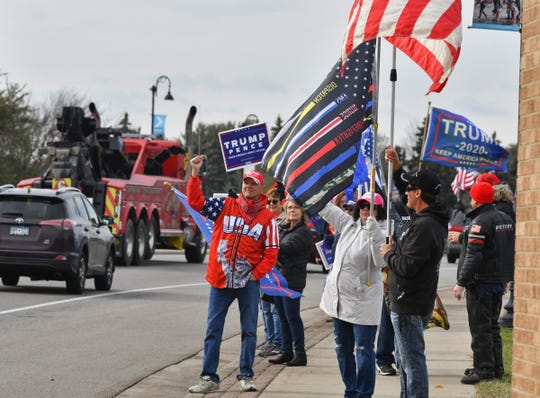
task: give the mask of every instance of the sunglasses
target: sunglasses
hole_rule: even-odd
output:
[[[370,203],[366,201],[361,201],[358,206],[360,210],[361,209],[365,209],[370,207]]]
[[[406,188],[406,190],[407,192],[417,190],[421,188],[419,188],[414,186],[408,185]]]
[[[270,204],[275,205],[279,203],[280,201],[276,199],[269,199],[267,202],[267,204]]]

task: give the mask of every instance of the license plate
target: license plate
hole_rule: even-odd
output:
[[[10,235],[17,236],[28,236],[29,234],[29,226],[11,226],[10,229]]]

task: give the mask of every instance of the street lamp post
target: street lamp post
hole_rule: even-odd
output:
[[[168,76],[162,75],[157,78],[155,85],[154,85],[150,88],[151,94],[152,92],[151,113],[151,133],[153,136],[154,132],[154,120],[155,112],[154,114],[155,106],[155,98],[157,94],[157,87],[160,81],[167,80],[168,82],[168,90],[167,95],[163,98],[166,100],[170,100],[170,101],[174,100],[174,99],[171,93],[171,82]]]

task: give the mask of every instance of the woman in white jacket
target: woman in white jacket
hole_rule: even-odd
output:
[[[384,214],[382,210],[384,203],[382,196],[376,193],[374,197],[374,217],[370,217],[371,193],[366,193],[358,200],[352,217],[331,203],[327,204],[319,213],[322,218],[330,224],[341,234],[335,251],[333,267],[328,275],[319,307],[333,319],[337,358],[342,378],[345,385],[345,397],[372,397],[375,385],[375,357],[374,344],[377,328],[380,322],[383,287],[380,269],[385,265],[379,249],[385,238],[383,230],[375,217]]]

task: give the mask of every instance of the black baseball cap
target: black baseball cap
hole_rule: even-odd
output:
[[[429,170],[422,170],[410,173],[405,173],[401,176],[403,180],[408,183],[408,188],[416,188],[421,189],[424,193],[435,196],[439,194],[441,190],[441,182],[436,174]]]

